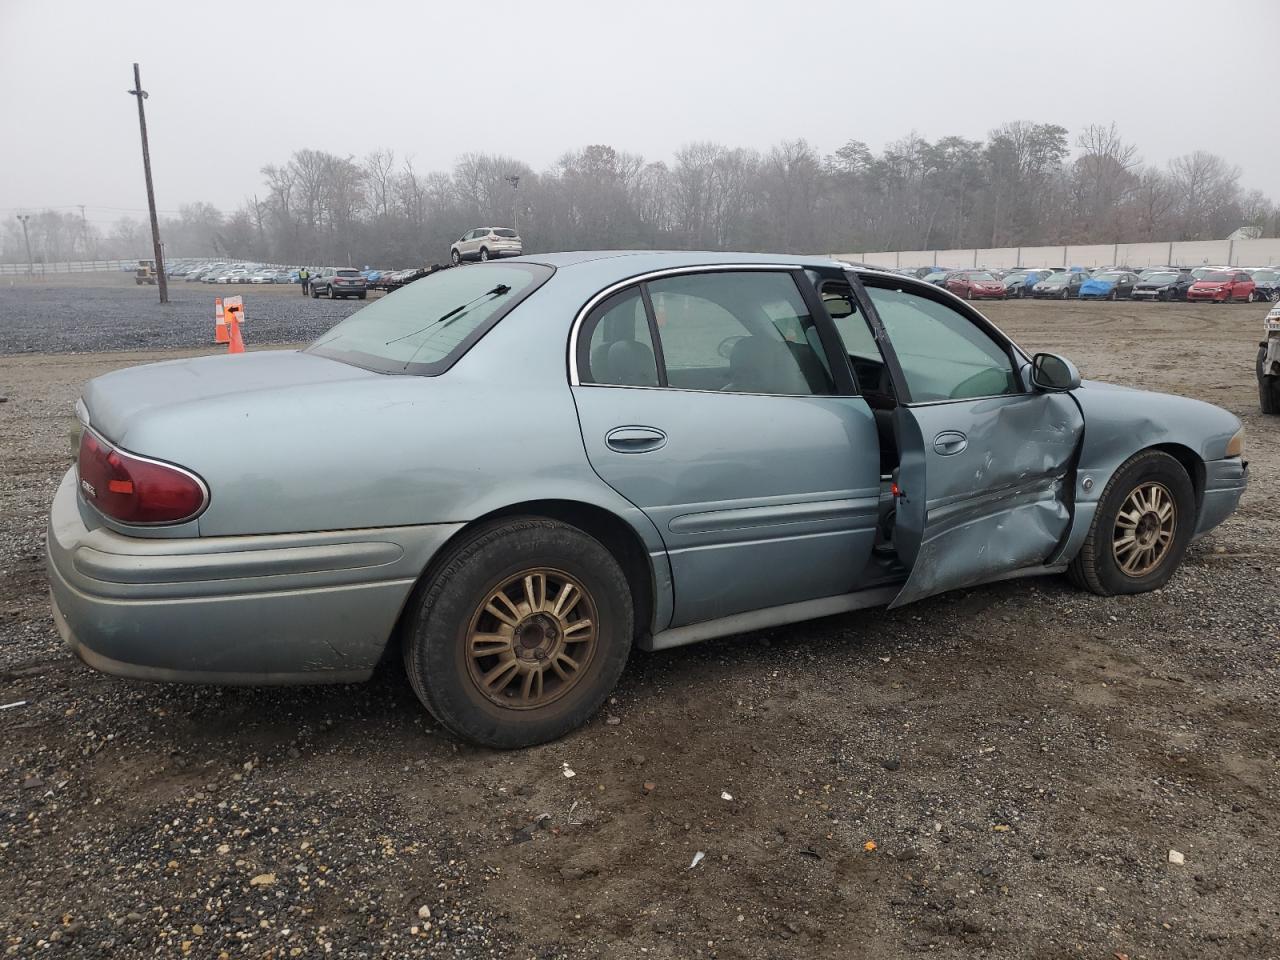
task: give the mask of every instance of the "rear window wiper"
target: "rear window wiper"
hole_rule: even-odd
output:
[[[383,346],[388,346],[392,344],[419,334],[438,324],[446,325],[462,316],[475,304],[487,297],[498,297],[510,292],[511,286],[500,283],[469,301],[452,309],[424,326],[403,336],[387,341]],[[406,361],[401,371],[406,370],[416,357],[426,345],[425,339]]]
[[[472,306],[485,297],[503,295],[509,292],[511,288],[505,284],[498,284],[493,288],[479,295],[466,303],[452,309],[424,326],[404,335],[385,342],[384,347],[419,334],[436,324],[455,319]]]

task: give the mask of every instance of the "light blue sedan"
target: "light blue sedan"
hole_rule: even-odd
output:
[[[1067,572],[1079,586],[1103,595],[1154,590],[1169,581],[1190,542],[1233,512],[1247,481],[1241,424],[1231,413],[1195,400],[1082,381],[1067,359],[1025,353],[970,305],[929,283],[824,259],[730,253],[558,253],[438,271],[358,311],[306,349],[184,359],[118,371],[89,382],[76,409],[83,425],[78,462],[58,488],[48,527],[48,564],[56,622],[67,643],[90,666],[132,678],[254,684],[364,680],[392,647],[425,705],[449,730],[478,743],[508,748],[553,739],[588,720],[612,690],[633,646],[650,650],[884,604],[895,606],[1001,578]]]

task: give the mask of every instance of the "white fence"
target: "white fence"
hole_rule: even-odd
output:
[[[128,260],[108,260],[37,263],[32,264],[22,263],[0,263],[0,276],[26,275],[30,272],[36,275],[70,273],[120,271],[136,269],[139,261],[135,259]]]
[[[893,269],[934,266],[944,269],[1030,267],[1093,267],[1105,265],[1125,265],[1137,268],[1159,265],[1195,266],[1208,265],[1259,266],[1280,264],[1280,237],[1263,239],[1105,244],[983,249],[890,251],[836,254],[835,258]]]

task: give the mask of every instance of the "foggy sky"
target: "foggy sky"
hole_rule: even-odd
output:
[[[1214,151],[1242,169],[1242,184],[1280,200],[1280,124],[1277,119],[1276,37],[1280,35],[1280,0],[1040,3],[1033,0],[838,2],[549,0],[361,3],[0,0],[0,83],[5,149],[0,152],[0,217],[26,209],[87,205],[87,217],[105,231],[120,215],[146,216],[131,63],[142,66],[158,204],[162,212],[203,200],[228,211],[263,188],[260,168],[306,146],[357,157],[382,146],[413,158],[418,172],[450,168],[459,153],[502,152],[544,170],[564,151],[597,142],[665,161],[683,144],[700,139],[757,148],[802,136],[824,154],[855,138],[877,150],[912,130],[929,140],[952,134],[981,139],[997,124],[1020,119],[1061,124],[1074,136],[1086,123],[1115,123],[1147,162],[1161,162],[1199,148]]]

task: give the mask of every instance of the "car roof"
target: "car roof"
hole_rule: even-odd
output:
[[[748,253],[712,251],[599,250],[593,251],[574,251],[523,256],[512,260],[546,264],[559,270],[602,261],[616,261],[609,265],[629,273],[637,265],[643,272],[688,266],[708,266],[726,264],[784,264],[802,267],[809,266],[873,269],[892,274],[892,268],[875,268],[826,257],[809,255]]]

